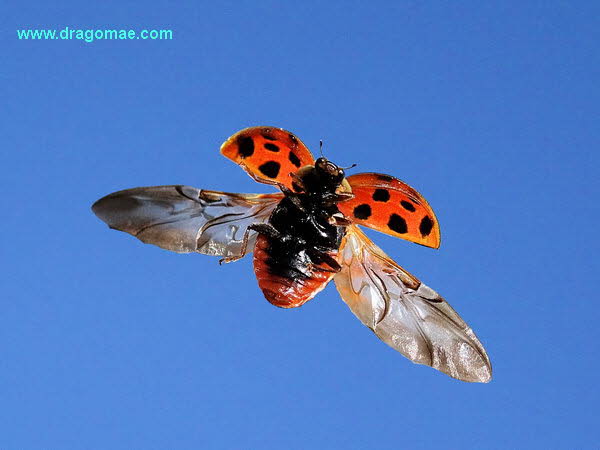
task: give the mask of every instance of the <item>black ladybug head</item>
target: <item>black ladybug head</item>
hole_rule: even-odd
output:
[[[339,167],[324,157],[321,157],[316,160],[315,164],[315,168],[317,172],[321,178],[330,180],[338,185],[341,183],[345,176],[344,170]]]
[[[324,157],[320,157],[316,161],[314,166],[306,166],[299,170],[297,174],[302,181],[303,187],[306,193],[334,193],[345,178],[345,171]]]

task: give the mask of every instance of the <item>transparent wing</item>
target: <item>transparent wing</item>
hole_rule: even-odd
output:
[[[250,224],[266,222],[271,213],[283,196],[279,194],[240,194],[203,190],[188,186],[175,185],[171,186],[140,187],[121,191],[110,194],[97,201],[92,207],[93,212],[111,228],[126,232],[146,243],[153,244],[165,249],[181,253],[195,252],[226,257],[240,255],[242,251],[244,234]],[[252,251],[257,233],[250,231],[246,253]]]
[[[471,382],[487,382],[491,380],[491,364],[483,347],[472,330],[442,297],[396,264],[356,226],[351,225],[340,250],[340,262],[342,269],[334,278],[338,291],[353,313],[383,341],[414,362],[430,366],[460,380]]]

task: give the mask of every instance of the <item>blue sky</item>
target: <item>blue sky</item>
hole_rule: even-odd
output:
[[[599,51],[598,3],[550,1],[502,2],[187,2],[154,2],[10,2],[2,4],[1,127],[3,142],[2,201],[3,299],[0,316],[0,447],[8,449],[155,448],[597,448],[598,237]],[[349,312],[332,285],[301,309],[279,310],[265,301],[256,285],[250,259],[220,267],[214,257],[172,254],[110,230],[89,211],[92,202],[107,193],[129,187],[178,183],[232,192],[269,192],[218,153],[219,145],[232,133],[251,125],[274,125],[294,131],[314,152],[322,138],[326,155],[339,164],[396,175],[419,190],[434,208],[442,228],[442,247],[436,251],[373,232],[369,235],[400,264],[443,295],[476,331],[493,360],[494,380],[488,385],[463,384],[431,369],[414,365],[379,341]],[[175,33],[171,41],[19,41],[15,34],[19,28],[169,28]]]

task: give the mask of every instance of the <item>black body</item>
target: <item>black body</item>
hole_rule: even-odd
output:
[[[267,252],[269,257],[266,263],[271,274],[293,279],[303,279],[311,277],[314,270],[339,272],[340,266],[330,253],[338,250],[345,232],[345,228],[349,223],[340,212],[337,206],[338,202],[350,198],[352,194],[336,193],[344,178],[344,171],[324,158],[319,158],[313,166],[304,167],[294,176],[294,191],[281,187],[285,196],[273,212],[267,224],[254,225],[250,227],[267,237],[269,244]]]

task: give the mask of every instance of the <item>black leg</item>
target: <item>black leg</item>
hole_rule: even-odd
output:
[[[280,238],[280,234],[277,230],[276,228],[269,224],[259,223],[261,224],[253,224],[248,227],[248,230],[252,230],[264,235],[265,235],[271,238]]]
[[[330,217],[329,223],[336,226],[344,227],[348,226],[352,224],[352,223],[353,222],[344,216],[334,215]]]
[[[290,173],[290,177],[292,178],[292,184],[294,188],[297,192],[305,192],[306,190],[303,183],[302,179],[295,173]]]
[[[320,271],[332,272],[337,273],[341,271],[341,267],[337,261],[331,256],[326,252],[320,251],[315,249],[307,252],[315,264],[326,263],[332,270],[320,267],[316,269]]]
[[[338,202],[342,202],[353,199],[355,196],[354,194],[350,193],[337,193],[336,196],[336,201]]]
[[[297,209],[305,213],[306,211],[301,202],[296,192],[293,191],[289,189],[284,185],[280,183],[278,183],[278,187],[286,197],[287,198],[292,202]]]

